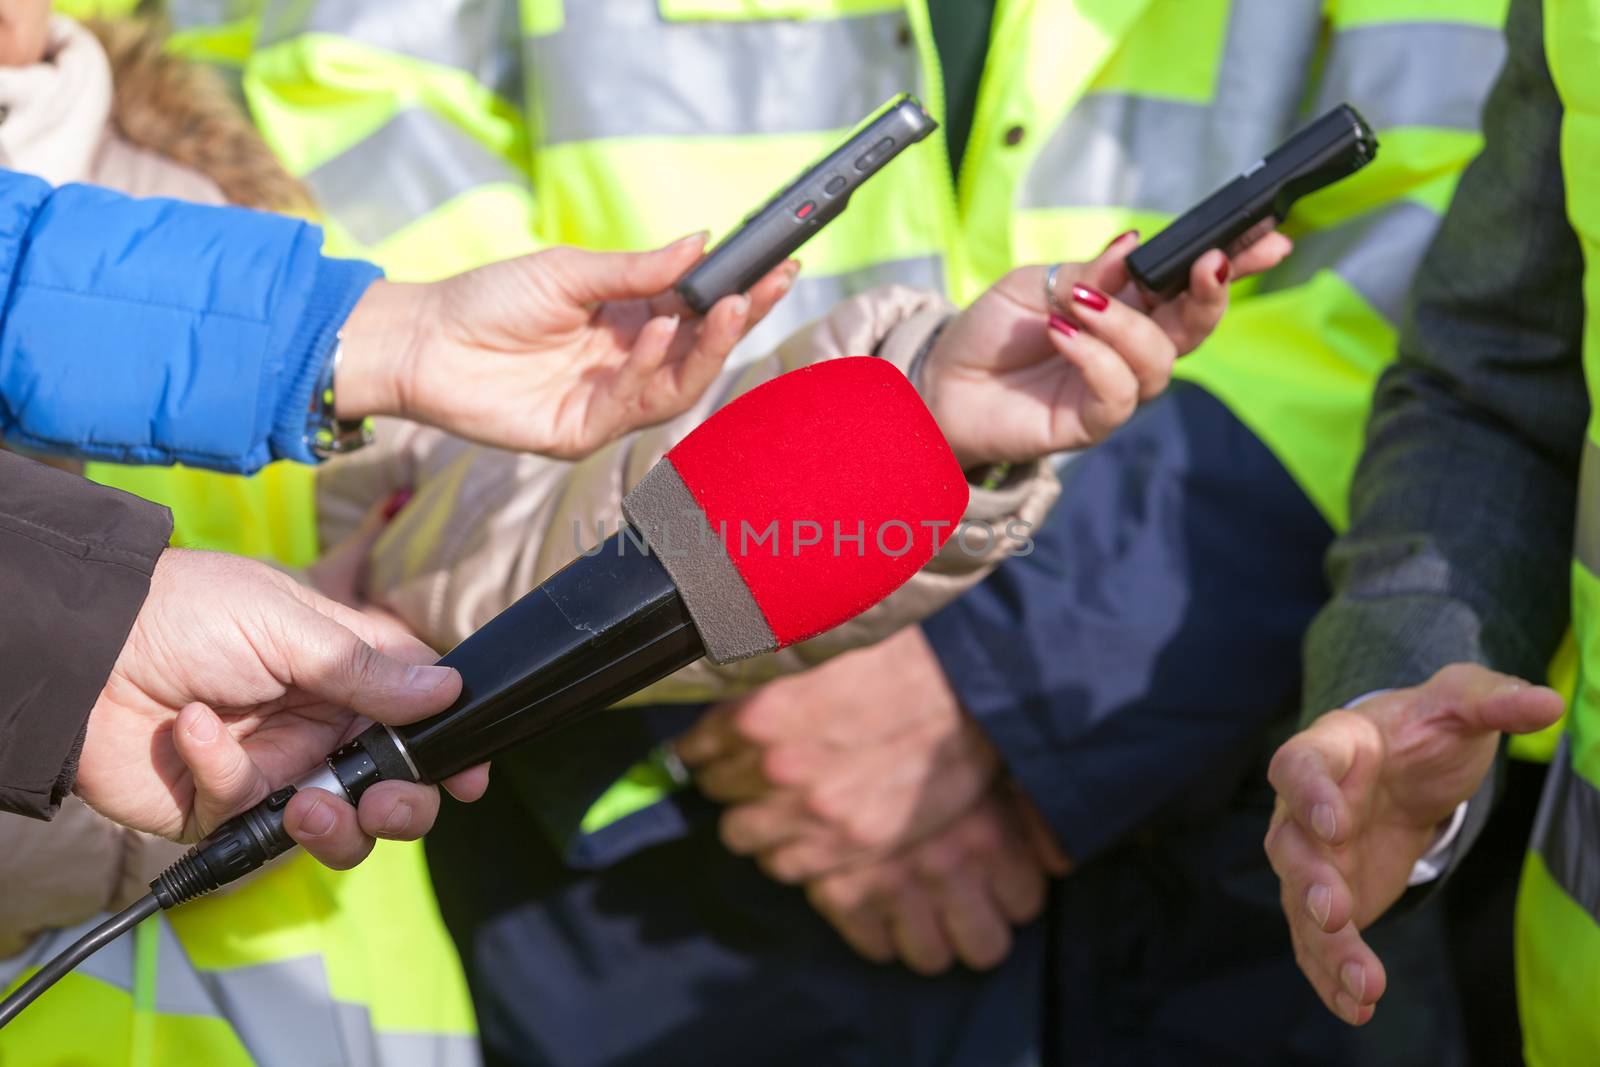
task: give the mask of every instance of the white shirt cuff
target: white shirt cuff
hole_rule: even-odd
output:
[[[1423,856],[1416,861],[1407,882],[1408,888],[1423,885],[1438,879],[1449,866],[1455,850],[1455,845],[1463,827],[1469,802],[1463,801],[1458,805],[1449,821],[1438,833],[1434,842]]]

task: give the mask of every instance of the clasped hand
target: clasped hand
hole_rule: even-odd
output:
[[[1065,873],[1066,862],[1033,805],[1001,777],[999,756],[977,726],[964,714],[921,631],[913,626],[872,647],[844,654],[804,674],[773,682],[750,696],[713,707],[676,745],[704,794],[729,806],[720,823],[723,842],[736,854],[751,856],[776,880],[805,886],[810,901],[856,951],[879,963],[899,958],[918,973],[940,973],[958,959],[975,969],[993,967],[1009,953],[1012,927],[1038,915],[1048,875]]]

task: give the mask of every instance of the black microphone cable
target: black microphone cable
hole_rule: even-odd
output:
[[[150,882],[152,892],[57,955],[0,1004],[1,1028],[79,963],[152,914],[200,897],[251,873],[295,846],[283,825],[284,809],[297,790],[315,786],[355,806],[368,787],[382,780],[435,783],[498,754],[512,744],[533,740],[605,707],[705,654],[705,647],[669,573],[643,544],[619,532],[605,541],[603,550],[555,574],[440,660],[463,674],[463,693],[449,710],[399,730],[376,723],[330,755],[320,767],[213,830]]]
[[[4,1026],[82,961],[162,908],[154,893],[148,894],[120,913],[98,926],[51,959],[0,1003],[0,1027]]]

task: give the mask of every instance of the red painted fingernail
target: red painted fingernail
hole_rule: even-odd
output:
[[[1116,236],[1107,244],[1106,248],[1109,249],[1130,236],[1136,238],[1139,236],[1139,230],[1135,229],[1129,229]]]
[[[1049,328],[1061,333],[1069,338],[1075,337],[1079,331],[1075,325],[1061,316],[1052,314],[1049,318]]]
[[[1074,285],[1072,291],[1074,301],[1096,311],[1105,311],[1109,305],[1109,300],[1105,295],[1094,289],[1083,285]]]
[[[1226,284],[1231,273],[1231,262],[1225,259],[1215,273],[1216,280],[1220,284]]]
[[[395,491],[389,498],[382,511],[382,516],[385,522],[391,521],[406,505],[414,495],[413,490],[409,488],[404,488]]]

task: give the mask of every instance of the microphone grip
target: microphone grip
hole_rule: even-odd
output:
[[[320,787],[355,806],[377,781],[437,782],[506,750],[600,710],[704,654],[704,646],[669,574],[641,541],[617,532],[592,555],[573,562],[466,639],[440,661],[461,671],[464,690],[451,707],[425,720],[397,729],[375,723],[329,756],[319,768],[218,827],[150,884],[161,907],[168,908],[246,876],[295,844],[283,828],[283,810],[298,789]]]
[[[164,910],[220,888],[253,872],[296,845],[283,826],[284,811],[295,793],[304,788],[322,788],[356,806],[367,788],[381,780],[418,781],[417,771],[392,728],[376,723],[329,756],[323,765],[292,784],[275,791],[255,806],[223,823],[150,882],[151,891]]]

